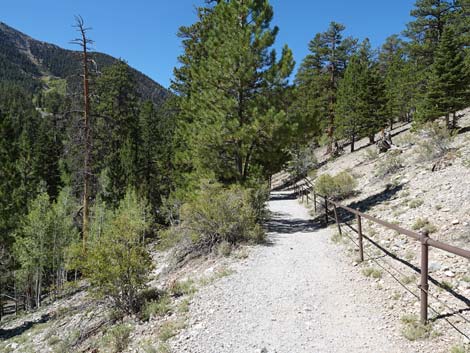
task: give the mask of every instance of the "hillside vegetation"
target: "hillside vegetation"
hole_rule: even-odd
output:
[[[465,245],[468,216],[468,123],[461,110],[470,105],[470,1],[417,0],[403,33],[390,36],[379,48],[373,48],[370,41],[345,36],[345,25],[334,22],[312,38],[293,80],[294,56],[287,44],[276,52],[279,29],[273,24],[274,10],[267,0],[209,1],[197,9],[195,23],[179,28],[182,51],[172,80],[171,93],[120,60],[90,50],[93,34],[79,15],[75,20],[77,52],[34,40],[1,22],[0,26],[0,287],[1,349],[14,352],[41,351],[153,351],[170,352],[167,341],[186,326],[189,303],[197,289],[230,273],[222,262],[246,257],[245,246],[266,242],[266,204],[275,174],[287,169],[297,181],[307,175],[319,178],[318,190],[369,210],[390,220],[418,230],[425,229],[440,236]],[[466,264],[458,264],[451,285],[468,290],[465,279]],[[383,148],[398,125],[406,124],[414,134],[401,134],[392,148]],[[367,275],[377,277],[372,268]]]

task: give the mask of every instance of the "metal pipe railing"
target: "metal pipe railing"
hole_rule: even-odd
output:
[[[403,228],[399,226],[382,220],[341,204],[326,197],[316,193],[313,185],[309,179],[305,178],[301,184],[296,184],[295,188],[303,197],[306,196],[308,202],[310,193],[313,193],[313,203],[315,212],[317,212],[317,199],[322,197],[324,201],[325,217],[325,224],[328,225],[329,218],[328,211],[328,204],[333,205],[334,219],[338,226],[338,230],[341,235],[341,228],[337,208],[345,210],[356,216],[358,227],[357,231],[358,235],[359,253],[361,261],[364,261],[363,237],[362,224],[362,218],[366,219],[402,234],[408,236],[421,243],[420,258],[421,258],[420,265],[421,278],[419,287],[420,289],[420,316],[423,323],[428,322],[428,297],[429,285],[428,281],[429,265],[429,246],[463,257],[470,260],[470,251],[465,249],[459,248],[430,238],[427,232],[419,233]]]

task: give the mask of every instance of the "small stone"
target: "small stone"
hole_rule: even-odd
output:
[[[451,224],[452,222],[452,225],[456,225],[460,223],[459,220],[455,219],[456,220],[452,220]]]
[[[435,272],[440,270],[441,269],[441,265],[439,263],[431,262],[429,265],[429,272]]]
[[[445,271],[444,274],[448,277],[455,277],[455,274],[451,271]]]

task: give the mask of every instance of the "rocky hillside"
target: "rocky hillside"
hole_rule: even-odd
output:
[[[404,228],[416,231],[428,231],[431,238],[465,249],[470,249],[470,108],[459,112],[461,116],[458,132],[448,134],[439,129],[430,128],[413,130],[409,124],[392,131],[393,148],[387,152],[379,154],[375,145],[368,145],[368,140],[361,140],[355,153],[346,152],[338,158],[324,163],[313,178],[326,173],[332,175],[345,171],[357,180],[356,192],[341,203]],[[400,260],[395,260],[367,242],[366,249],[370,259],[362,264],[358,262],[358,249],[347,237],[336,235],[334,240],[346,247],[352,262],[360,271],[369,276],[377,289],[377,294],[397,322],[419,315],[419,302],[413,294],[418,294],[419,274],[416,270],[419,266],[420,244],[407,237],[368,221],[363,225],[365,234]],[[446,320],[468,335],[470,317],[467,310],[470,304],[470,262],[464,258],[436,249],[430,249],[430,282],[432,330],[430,341],[422,343],[423,347],[431,345],[438,351],[444,351],[449,342],[458,342],[464,338]],[[324,149],[317,151],[319,161],[325,160]],[[354,224],[354,219],[342,214],[347,221]],[[410,291],[403,288],[396,280],[400,280]],[[347,234],[355,239],[356,234]],[[372,256],[378,261],[370,260]]]
[[[33,91],[45,86],[48,78],[65,79],[72,90],[80,78],[80,54],[75,51],[64,49],[52,44],[36,40],[1,22],[0,23],[0,82],[13,82],[18,83]],[[139,71],[132,69],[136,79],[141,99],[152,100],[155,104],[159,104],[168,97],[169,91]],[[115,63],[118,59],[104,53],[92,52],[92,56],[98,71]]]

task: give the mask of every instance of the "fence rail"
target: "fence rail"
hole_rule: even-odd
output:
[[[309,202],[312,194],[313,207],[317,214],[317,204],[323,205],[325,212],[324,217],[326,225],[329,223],[329,219],[333,219],[337,224],[339,233],[342,234],[341,221],[337,209],[340,208],[354,215],[357,221],[357,229],[346,223],[358,236],[358,241],[356,244],[359,248],[360,261],[364,261],[364,253],[363,238],[371,240],[363,235],[362,222],[363,218],[407,236],[421,243],[420,254],[420,267],[419,271],[421,276],[419,288],[420,290],[420,314],[421,322],[427,323],[428,319],[429,269],[429,247],[433,247],[462,257],[470,260],[470,251],[441,242],[430,238],[428,232],[415,232],[382,220],[341,204],[324,196],[317,194],[311,181],[307,177],[300,182],[294,185],[294,192],[309,204]],[[333,216],[329,216],[329,208],[332,204]]]

